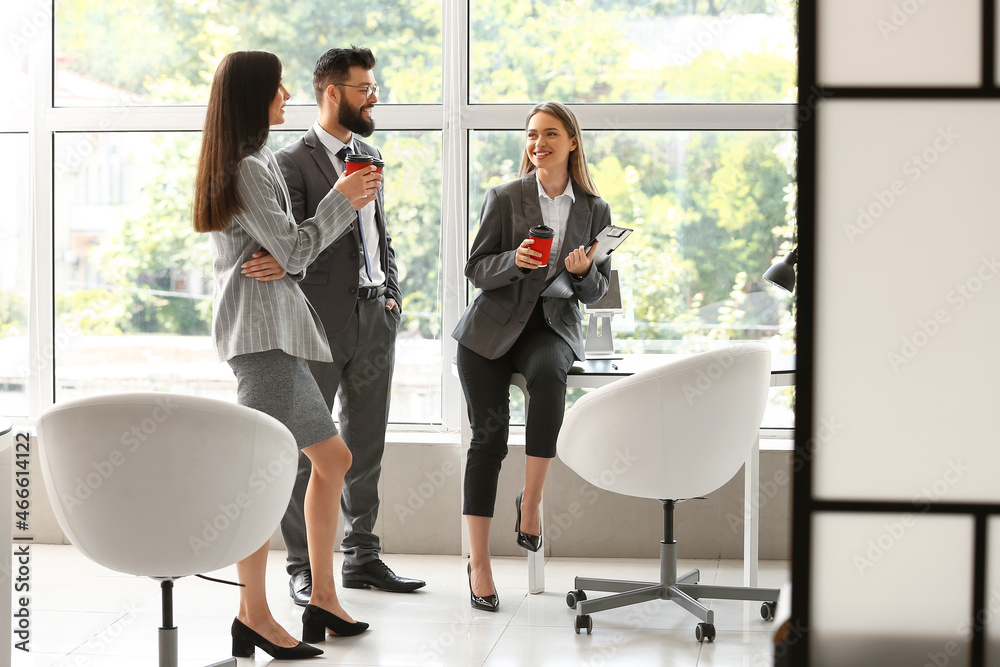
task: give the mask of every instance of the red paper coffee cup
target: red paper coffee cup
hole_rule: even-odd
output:
[[[345,174],[349,175],[360,169],[373,163],[373,159],[371,155],[355,154],[347,154],[345,161]]]
[[[553,229],[544,225],[534,227],[529,230],[529,237],[535,241],[530,247],[535,252],[541,253],[542,257],[538,258],[539,263],[539,269],[548,265],[554,233]]]
[[[378,158],[373,158],[372,163],[376,168],[376,173],[383,173],[384,161]]]

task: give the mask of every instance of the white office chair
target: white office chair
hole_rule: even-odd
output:
[[[59,524],[70,541],[88,558],[112,570],[161,580],[163,621],[159,633],[159,666],[177,665],[177,628],[173,626],[172,581],[177,578],[212,571],[233,564],[259,549],[274,532],[288,504],[299,457],[292,434],[277,420],[259,411],[219,400],[164,393],[125,393],[94,396],[60,403],[42,413],[38,426],[39,447],[43,478]],[[209,667],[236,666],[233,658]]]
[[[661,543],[659,583],[575,577],[575,589],[567,594],[567,605],[577,610],[576,631],[592,631],[591,613],[659,599],[673,601],[702,620],[695,629],[697,641],[711,641],[715,638],[714,612],[698,600],[704,598],[762,601],[761,615],[771,621],[780,590],[762,588],[700,585],[698,569],[677,577],[677,546],[673,534],[673,512],[676,501],[703,496],[721,487],[738,472],[751,451],[762,418],[769,386],[770,353],[763,344],[749,343],[695,355],[629,376],[584,395],[567,413],[558,439],[557,454],[572,470],[597,487],[626,495],[660,500],[664,507],[664,537]],[[616,593],[589,601],[585,590]]]

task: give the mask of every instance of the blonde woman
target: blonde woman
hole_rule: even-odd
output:
[[[513,373],[524,374],[531,399],[526,421],[526,462],[524,491],[515,498],[518,519],[515,528],[517,544],[534,552],[543,547],[539,506],[563,417],[567,375],[574,360],[585,358],[579,303],[595,303],[609,288],[610,260],[594,267],[595,246],[585,250],[584,245],[611,222],[610,207],[600,197],[588,171],[579,124],[572,111],[558,102],[546,102],[533,107],[526,120],[525,143],[518,180],[489,189],[483,203],[479,227],[465,270],[466,277],[480,290],[451,335],[459,341],[457,363],[473,432],[466,467],[463,510],[469,528],[471,557],[468,572],[472,607],[493,612],[500,606],[491,571],[489,541],[499,473],[507,448],[510,380]],[[528,229],[543,223],[555,231],[548,267],[539,266],[541,254],[533,249]],[[541,293],[562,269],[570,273],[574,292],[571,298],[541,297]]]

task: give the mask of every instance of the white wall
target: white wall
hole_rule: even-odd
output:
[[[385,553],[461,554],[461,454],[457,436],[446,442],[430,442],[421,434],[417,442],[406,442],[404,433],[387,444],[380,487],[382,501],[376,531],[380,535]],[[659,557],[659,541],[662,537],[662,506],[656,501],[626,497],[594,488],[556,459],[551,469],[545,495],[545,554],[557,557]],[[675,530],[680,558],[743,558],[743,474],[741,470],[726,486],[704,499],[683,502],[676,509]],[[760,559],[789,559],[789,539],[791,452],[766,451],[761,453],[761,498]],[[491,550],[496,556],[523,556],[525,552],[514,544],[514,498],[523,486],[524,446],[512,444],[500,478]],[[35,543],[67,544],[47,498],[37,460],[32,459],[31,531]],[[283,548],[279,530],[275,532],[271,548]],[[34,456],[37,439],[31,439]]]

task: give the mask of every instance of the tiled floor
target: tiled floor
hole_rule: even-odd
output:
[[[331,639],[320,645],[325,655],[302,663],[319,667],[327,665],[430,665],[481,666],[642,665],[753,667],[771,665],[771,639],[777,623],[787,616],[787,603],[770,624],[759,617],[759,603],[715,601],[717,637],[715,643],[699,644],[694,638],[695,618],[672,604],[658,602],[595,614],[593,635],[578,635],[573,631],[574,613],[564,602],[575,575],[648,580],[658,577],[658,563],[650,559],[549,559],[546,565],[546,592],[538,596],[526,593],[526,568],[524,559],[497,558],[494,568],[502,608],[495,614],[471,609],[463,557],[387,555],[385,559],[399,574],[427,579],[427,588],[406,596],[371,590],[342,590],[343,602],[355,618],[371,623],[371,629],[357,638]],[[15,652],[13,667],[137,667],[156,664],[160,598],[156,581],[117,574],[92,563],[70,546],[32,546],[31,655]],[[175,583],[175,623],[179,627],[181,667],[202,667],[229,656],[229,628],[237,608],[237,589],[188,577]],[[282,551],[271,551],[268,571],[270,602],[276,617],[296,636],[301,635],[300,610],[288,598]],[[702,583],[740,584],[742,576],[742,561],[681,561],[681,572],[698,566]],[[759,585],[780,587],[788,599],[788,562],[762,562]],[[224,578],[235,578],[234,567],[217,573]],[[256,663],[265,663],[269,656],[258,649]],[[240,667],[254,664],[254,660],[240,659]]]

